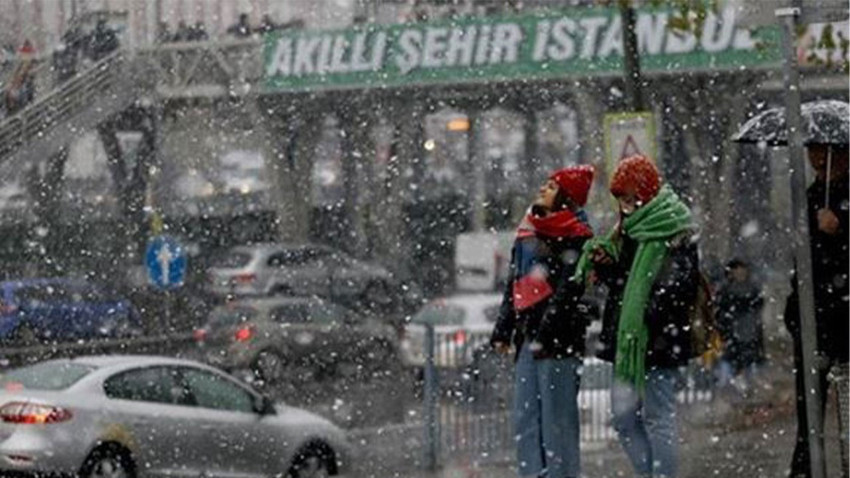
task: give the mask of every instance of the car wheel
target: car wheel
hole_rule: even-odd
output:
[[[255,359],[252,368],[255,374],[264,382],[268,384],[277,383],[283,378],[286,367],[286,362],[280,354],[271,350],[264,350],[259,353]]]
[[[368,285],[363,295],[364,304],[368,309],[381,308],[385,308],[393,304],[393,299],[390,295],[389,287],[383,282],[373,282]]]
[[[311,450],[299,455],[287,474],[287,478],[326,478],[332,476],[330,463],[331,457],[329,453],[318,450]]]
[[[119,450],[111,448],[99,448],[94,451],[86,460],[80,474],[81,478],[134,478],[135,475],[133,463],[128,454]]]
[[[14,341],[19,345],[25,346],[29,346],[36,345],[37,339],[35,332],[30,325],[26,323],[21,323],[15,330],[14,337]]]

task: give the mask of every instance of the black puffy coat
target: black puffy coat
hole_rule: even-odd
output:
[[[491,342],[513,343],[518,353],[527,339],[539,343],[543,348],[534,354],[536,359],[553,358],[580,357],[584,355],[587,317],[580,305],[580,299],[584,292],[584,286],[568,279],[572,276],[586,238],[545,238],[540,235],[516,239],[512,250],[511,279],[506,289]],[[520,278],[521,270],[519,265],[526,260],[546,269],[547,281],[554,291],[549,298],[518,313],[513,299],[513,283]],[[522,257],[530,253],[534,257]]]
[[[845,363],[849,360],[848,335],[850,335],[850,302],[848,302],[848,253],[850,224],[850,203],[847,178],[831,183],[829,208],[838,217],[840,225],[839,232],[834,235],[826,234],[818,229],[817,212],[825,206],[825,182],[817,181],[811,185],[807,191],[809,225],[818,341],[817,350],[829,358]],[[786,304],[785,318],[786,326],[797,343],[800,339],[799,301],[794,278],[792,281],[793,291]]]
[[[669,252],[652,288],[644,319],[648,328],[649,338],[646,355],[646,368],[665,368],[681,366],[692,358],[691,336],[689,332],[690,311],[695,304],[699,281],[699,263],[697,245],[690,237],[690,233],[684,233],[671,239]],[[612,363],[615,358],[619,320],[624,291],[638,243],[624,235],[620,260],[612,265],[595,265],[597,276],[609,289],[603,316],[603,326],[600,336],[600,348],[596,356]]]

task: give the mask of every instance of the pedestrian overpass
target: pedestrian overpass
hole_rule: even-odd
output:
[[[43,83],[33,104],[0,122],[0,172],[45,162],[34,196],[41,198],[36,212],[41,222],[57,221],[57,181],[61,182],[67,146],[84,131],[96,131],[104,145],[124,215],[141,241],[151,165],[162,166],[161,146],[168,137],[175,112],[194,109],[200,112],[231,103],[263,139],[260,144],[272,166],[273,200],[280,236],[290,240],[308,240],[311,220],[309,203],[312,160],[326,115],[336,116],[344,133],[343,158],[345,228],[352,230],[347,246],[354,250],[369,250],[398,262],[413,254],[400,238],[406,226],[404,204],[413,203],[423,168],[423,118],[442,107],[463,111],[471,120],[470,144],[476,144],[476,119],[492,108],[506,109],[526,118],[526,163],[521,165],[529,185],[539,180],[538,114],[560,101],[577,112],[582,157],[598,166],[600,185],[605,181],[603,117],[608,110],[625,108],[618,51],[618,17],[613,10],[596,9],[578,14],[571,11],[534,15],[380,26],[364,26],[336,32],[285,31],[260,39],[165,44],[116,52],[86,68],[64,84],[49,88],[49,67],[42,64],[36,78]],[[641,11],[638,17],[648,89],[656,104],[656,115],[669,116],[678,124],[694,124],[693,111],[724,116],[715,109],[750,100],[754,85],[771,76],[777,63],[772,51],[759,51],[748,34],[734,27],[733,17],[709,19],[701,38],[680,38],[667,31],[664,12]],[[486,227],[486,166],[481,153],[472,146],[469,150],[472,183],[470,223],[475,230]],[[384,178],[374,175],[375,140],[369,130],[382,121],[395,130]],[[709,102],[692,105],[675,99],[665,107],[665,96],[699,89],[710,83],[732,96],[725,103]],[[142,146],[136,160],[123,159],[116,135],[120,131],[142,132]],[[729,171],[712,169],[699,153],[691,160],[690,169],[706,170],[714,178],[728,175]],[[689,149],[696,152],[704,142],[690,127],[681,133]],[[579,28],[595,30],[592,45],[575,34]],[[382,235],[369,234],[379,213]],[[724,196],[705,191],[702,197],[723,203]],[[695,188],[710,188],[710,182],[690,179]],[[733,114],[721,127],[737,128]],[[710,205],[702,210],[711,216]]]

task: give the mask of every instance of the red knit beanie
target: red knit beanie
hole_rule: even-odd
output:
[[[589,165],[583,165],[579,166],[573,166],[558,170],[551,174],[549,178],[557,183],[561,192],[580,207],[583,207],[586,203],[593,180],[595,171],[593,167]]]
[[[653,162],[647,157],[640,155],[635,155],[620,161],[612,177],[610,188],[611,193],[617,197],[633,193],[639,201],[646,203],[653,199],[657,194],[660,188],[660,178],[658,170]]]

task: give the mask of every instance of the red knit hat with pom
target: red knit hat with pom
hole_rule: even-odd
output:
[[[639,201],[646,203],[653,199],[659,191],[661,182],[658,170],[653,162],[644,155],[635,155],[620,161],[612,177],[610,188],[611,193],[617,197],[633,193]]]
[[[595,172],[594,168],[589,165],[582,165],[580,166],[573,166],[558,170],[551,174],[549,178],[557,183],[560,191],[574,202],[581,208],[586,204],[590,188],[592,184]]]

